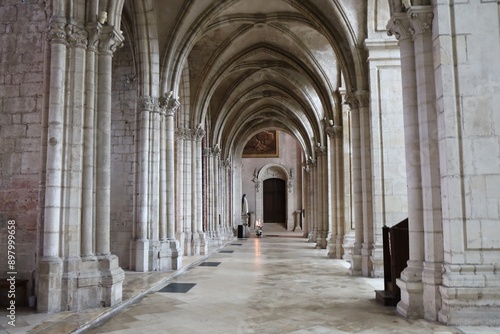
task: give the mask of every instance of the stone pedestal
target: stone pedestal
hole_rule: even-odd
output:
[[[59,312],[60,310],[62,269],[62,259],[58,257],[43,257],[39,263],[39,276],[37,301],[37,308],[38,312],[48,313]]]
[[[140,239],[142,240],[136,240],[135,243],[135,271],[140,272],[145,272],[149,271],[149,240],[145,239]]]

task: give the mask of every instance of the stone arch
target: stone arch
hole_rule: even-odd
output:
[[[263,220],[263,191],[262,186],[264,181],[271,178],[276,178],[284,180],[286,183],[287,188],[286,195],[286,225],[287,229],[293,228],[293,222],[292,218],[293,210],[293,197],[294,185],[293,170],[288,171],[284,166],[274,163],[270,163],[263,166],[259,171],[255,173],[253,180],[255,184],[255,201],[256,205],[255,220]]]

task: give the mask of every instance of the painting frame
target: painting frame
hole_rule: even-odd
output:
[[[245,158],[279,158],[279,131],[275,130],[266,130],[256,134],[247,141],[243,150],[242,157]]]

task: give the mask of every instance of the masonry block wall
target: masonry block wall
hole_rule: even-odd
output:
[[[41,112],[43,107],[44,37],[43,33],[46,27],[46,19],[43,4],[25,4],[20,1],[7,1],[0,4],[0,47],[1,51],[0,74],[0,246],[0,254],[6,254],[7,226],[8,220],[15,220],[16,232],[16,268],[18,280],[29,279],[28,287],[34,286],[31,280],[34,275],[37,252],[37,208],[38,204],[41,158]],[[0,270],[3,276],[7,270],[7,256],[0,256]]]
[[[113,78],[111,138],[111,244],[111,251],[118,256],[121,268],[129,268],[130,241],[133,236],[135,183],[135,162],[136,158],[135,149],[136,105],[136,78],[133,63],[133,57],[129,42],[126,38],[123,47],[116,51],[113,58]]]

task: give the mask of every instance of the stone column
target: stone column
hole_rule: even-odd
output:
[[[311,213],[312,209],[311,202],[311,176],[309,160],[307,160],[304,167],[302,180],[303,180],[303,188],[305,196],[304,197],[305,220],[303,223],[303,237],[309,238],[312,229],[311,224],[312,219],[311,218]]]
[[[193,255],[193,228],[192,224],[194,216],[193,205],[192,205],[194,193],[192,192],[193,188],[193,168],[192,164],[193,160],[193,150],[192,152],[194,141],[192,129],[188,129],[186,135],[186,139],[184,142],[184,177],[183,175],[184,187],[183,191],[184,211],[185,216],[184,223],[184,236],[185,240],[184,255]]]
[[[84,141],[83,154],[82,181],[82,198],[81,233],[81,253],[83,260],[95,260],[94,230],[93,226],[94,216],[94,136],[94,122],[95,112],[94,103],[96,96],[96,89],[95,85],[96,75],[96,54],[100,31],[97,23],[92,23],[87,26],[87,30],[89,37],[89,41],[86,56],[85,89],[85,100],[84,123],[83,134]]]
[[[330,176],[331,198],[330,205],[332,209],[331,228],[329,231],[328,242],[328,257],[333,258],[342,258],[342,243],[344,231],[343,208],[343,170],[342,166],[343,162],[342,156],[343,152],[342,147],[342,136],[343,134],[341,126],[331,124],[325,129],[329,137],[330,155]]]
[[[160,250],[159,231],[159,205],[160,193],[159,194],[160,181],[160,108],[158,99],[155,99],[154,110],[150,113],[149,130],[149,190],[148,194],[149,212],[149,226],[148,230],[149,248],[149,271],[158,271],[160,266],[158,254]]]
[[[205,185],[206,189],[206,216],[207,224],[206,231],[208,238],[213,239],[214,235],[213,234],[213,229],[212,200],[213,202],[212,193],[212,184],[213,180],[212,177],[213,161],[212,156],[213,148],[204,148],[204,156],[206,168],[206,181]]]
[[[101,38],[99,43],[98,72],[97,115],[96,119],[98,132],[102,138],[96,148],[96,189],[96,211],[95,215],[96,237],[96,251],[99,261],[99,268],[103,276],[102,283],[103,290],[101,298],[105,306],[110,306],[122,301],[122,282],[124,278],[123,270],[119,266],[117,256],[110,253],[110,218],[111,156],[111,87],[112,57],[115,50],[122,45],[123,36],[111,26],[104,26],[101,31]]]
[[[355,239],[353,247],[351,250],[351,262],[350,273],[354,276],[360,276],[362,273],[362,258],[361,254],[363,243],[363,238],[364,234],[363,229],[363,215],[362,172],[362,168],[361,155],[362,157],[360,126],[361,128],[359,105],[358,99],[352,95],[346,96],[346,101],[349,105],[351,109],[351,129],[352,179],[353,211],[354,216],[353,217],[355,229]]]
[[[363,223],[362,267],[362,275],[366,277],[371,277],[373,268],[372,261],[373,242],[374,240],[373,219],[372,179],[371,150],[370,121],[369,105],[370,96],[368,91],[357,91],[356,95],[359,105],[359,123],[360,135],[361,161],[362,193]]]
[[[175,156],[175,142],[174,117],[180,105],[178,98],[174,98],[171,91],[170,93],[161,98],[160,99],[160,104],[165,111],[166,156],[166,180],[167,188],[165,193],[166,197],[167,234],[167,239],[172,255],[171,269],[176,270],[180,268],[182,264],[182,253],[179,247],[178,241],[175,238]]]
[[[206,255],[208,251],[208,247],[203,229],[203,200],[202,177],[202,161],[203,157],[202,144],[202,140],[206,133],[200,126],[194,131],[194,133],[192,166],[193,168],[192,178],[193,176],[192,184],[193,186],[192,191],[194,198],[192,203],[193,221],[192,225],[193,227],[193,232],[195,236],[194,240],[195,248],[194,255]]]
[[[405,138],[406,171],[407,179],[408,201],[409,239],[409,258],[408,265],[401,274],[401,279],[397,281],[401,291],[401,299],[397,307],[399,313],[407,317],[418,318],[423,317],[423,299],[422,275],[424,255],[423,226],[423,212],[420,164],[420,143],[418,119],[415,59],[414,45],[410,31],[410,23],[405,13],[395,13],[389,23],[388,28],[389,34],[394,34],[399,41],[401,55],[403,106]]]
[[[137,181],[137,200],[135,234],[135,245],[131,248],[135,250],[135,271],[144,272],[149,271],[149,242],[148,233],[149,211],[149,150],[150,124],[150,114],[155,110],[155,104],[158,104],[157,99],[147,96],[138,97],[139,105],[138,104],[139,113],[138,160],[138,165],[137,172],[138,176]]]
[[[219,188],[220,182],[219,174],[220,164],[220,149],[217,144],[213,155],[213,183],[212,181],[213,191],[212,195],[213,197],[213,212],[212,210],[213,216],[213,220],[215,236],[217,244],[221,244],[221,238],[219,221],[218,217],[219,213],[219,205],[220,197],[219,199],[220,186]]]
[[[65,22],[64,18],[54,17],[50,21],[47,34],[50,50],[50,76],[48,100],[47,149],[45,181],[46,185],[42,242],[42,257],[39,263],[39,279],[37,308],[39,312],[58,312],[60,308],[61,293],[62,261],[60,257],[60,235],[62,178],[64,131],[64,111],[66,68],[66,45]]]
[[[432,31],[433,10],[432,6],[413,6],[406,12],[412,27],[415,56],[416,80],[418,103],[419,133],[420,143],[420,157],[422,181],[424,236],[424,262],[422,275],[424,308],[424,318],[431,320],[437,320],[438,313],[441,307],[441,298],[439,290],[442,280],[444,254],[443,247],[443,233],[441,203],[441,183],[438,129],[436,103],[436,96]]]
[[[328,161],[326,148],[319,143],[316,148],[317,164],[316,195],[318,206],[318,232],[316,242],[316,248],[322,249],[326,249],[327,245],[328,225],[328,187],[327,183],[328,183],[327,163]]]

